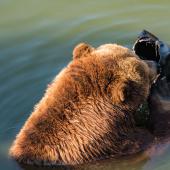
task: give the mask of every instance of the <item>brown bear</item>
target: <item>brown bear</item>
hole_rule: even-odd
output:
[[[156,82],[152,88],[151,93],[148,100],[150,113],[150,125],[152,132],[152,134],[160,140],[161,138],[161,142],[164,141],[168,142],[169,144],[170,130],[170,84],[167,80],[166,77],[164,77],[162,78]]]
[[[84,163],[107,158],[133,154],[145,150],[149,145],[153,139],[152,135],[146,130],[135,126],[134,114],[137,109],[148,97],[151,85],[156,77],[156,66],[151,62],[145,62],[142,60],[130,50],[124,47],[114,44],[106,44],[96,48],[82,42],[74,48],[73,55],[73,59],[66,68],[62,70],[59,74],[48,87],[44,96],[40,102],[36,105],[34,110],[17,136],[10,150],[10,155],[15,159],[20,162],[28,164],[47,165],[71,165]]]

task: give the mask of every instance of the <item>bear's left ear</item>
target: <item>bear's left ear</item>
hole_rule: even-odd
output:
[[[73,53],[73,59],[77,59],[88,55],[88,54],[94,50],[94,48],[89,45],[85,43],[81,43],[79,44],[74,48]]]
[[[128,82],[124,82],[118,83],[114,89],[114,91],[112,93],[112,97],[113,101],[117,103],[124,102],[130,97],[130,91],[129,82],[127,81]]]

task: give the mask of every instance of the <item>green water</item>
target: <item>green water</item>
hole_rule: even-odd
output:
[[[42,96],[47,85],[60,70],[71,60],[73,47],[78,43],[84,41],[96,46],[105,43],[115,42],[126,46],[131,47],[135,40],[138,33],[144,28],[154,33],[163,40],[170,43],[170,24],[169,20],[170,16],[170,1],[163,1],[149,0],[145,1],[129,0],[92,0],[81,1],[75,0],[26,0],[0,0],[0,170],[10,170],[21,169],[16,163],[8,159],[8,148],[19,130],[31,112],[35,103],[37,103]],[[152,169],[161,170],[170,169],[170,149],[160,155],[147,159],[139,161],[131,159],[113,161],[113,160],[95,163],[92,165],[86,165],[78,168],[81,169],[93,169],[140,170]],[[35,166],[33,169],[37,169]]]

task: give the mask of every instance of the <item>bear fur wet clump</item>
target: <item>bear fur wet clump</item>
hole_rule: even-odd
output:
[[[136,127],[134,119],[134,114],[140,105],[147,99],[151,85],[155,77],[156,72],[130,50],[124,47],[114,44],[106,44],[96,48],[92,47],[87,44],[81,43],[73,50],[73,60],[60,72],[47,89],[44,96],[36,106],[34,110],[17,136],[10,150],[10,155],[19,162],[30,164],[44,165],[65,164],[78,164],[111,157],[119,157],[125,155],[134,154],[147,148],[149,141],[153,140],[148,131],[140,128]]]

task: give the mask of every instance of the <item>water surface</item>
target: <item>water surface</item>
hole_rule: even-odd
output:
[[[163,40],[170,43],[170,32],[169,30],[170,24],[169,20],[170,16],[170,1],[144,0],[143,1],[129,0],[124,1],[108,0],[88,0],[84,1],[76,0],[69,1],[63,0],[28,0],[0,0],[0,165],[0,169],[10,170],[21,169],[16,163],[8,159],[8,150],[11,143],[27,118],[31,112],[35,103],[39,101],[42,96],[47,85],[54,77],[72,58],[72,51],[75,45],[80,42],[86,42],[96,47],[100,44],[114,42],[124,45],[130,48],[134,42],[138,33],[144,28],[154,33]],[[164,153],[149,159],[139,160],[133,159],[103,161],[80,167],[78,169],[121,169],[128,170],[133,169],[137,170],[152,169],[162,170],[166,169],[170,169],[170,149],[167,149]]]

